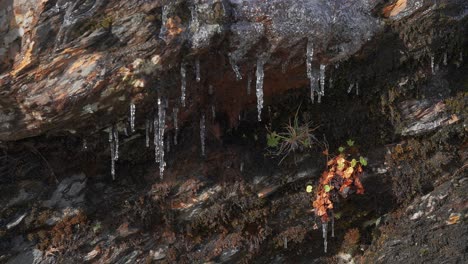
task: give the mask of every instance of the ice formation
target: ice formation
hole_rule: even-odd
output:
[[[241,75],[239,67],[234,60],[233,56],[230,53],[229,56],[229,61],[238,81],[241,80],[242,80],[242,75]]]
[[[434,57],[432,54],[431,57],[431,71],[434,76],[435,73],[434,61]]]
[[[177,145],[178,143],[178,114],[179,110],[178,108],[174,108],[173,111],[173,119],[175,132],[174,133],[174,145]]]
[[[131,103],[130,106],[130,126],[132,134],[134,131],[135,133],[135,117],[136,107],[134,103]]]
[[[261,114],[263,107],[263,102],[264,104],[263,97],[263,93],[264,73],[264,64],[265,62],[263,58],[258,58],[257,62],[256,73],[256,89],[257,103],[258,117],[258,121],[261,121]]]
[[[324,252],[327,253],[327,232],[328,222],[322,222],[322,228],[324,243]]]
[[[200,73],[200,60],[198,57],[195,62],[195,69],[196,81],[199,82],[200,82],[201,78]]]
[[[150,145],[150,138],[149,134],[150,132],[150,128],[151,124],[149,119],[146,119],[145,126],[145,141],[146,147],[149,147]]]
[[[161,179],[163,178],[165,166],[166,165],[164,159],[164,142],[165,124],[165,120],[166,114],[165,109],[165,105],[163,105],[161,98],[158,98],[157,105],[158,103],[158,109],[157,122],[155,117],[154,126],[155,124],[154,129],[155,137],[154,135],[155,143],[155,158],[157,163],[159,163],[160,175]]]
[[[185,64],[182,64],[181,67],[181,102],[182,106],[185,107],[186,105],[186,71]]]
[[[251,93],[251,88],[252,78],[252,74],[249,72],[247,80],[247,94],[250,95]]]
[[[205,147],[206,133],[205,116],[204,114],[203,114],[200,120],[200,132],[201,148],[201,152],[202,156],[205,156]]]

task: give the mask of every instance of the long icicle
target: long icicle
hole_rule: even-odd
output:
[[[132,134],[134,131],[135,133],[135,117],[136,107],[134,103],[132,102],[130,105],[130,126]]]
[[[111,171],[112,179],[115,180],[115,148],[113,134],[113,129],[111,128],[109,128],[109,141],[111,156]]]
[[[258,58],[257,60],[256,75],[256,89],[257,103],[258,117],[258,121],[261,121],[261,115],[263,107],[264,100],[263,96],[264,96],[263,88],[264,80],[264,63],[265,63],[263,58]]]
[[[322,222],[322,230],[323,234],[324,246],[324,252],[327,253],[327,232],[328,222]]]
[[[165,124],[165,116],[166,118],[165,111],[165,106],[162,102],[160,98],[158,98],[158,102],[159,130],[159,135],[158,140],[159,138],[159,161],[160,175],[161,179],[163,179],[164,171],[166,164],[164,160],[164,150],[165,152],[164,145]]]
[[[200,60],[197,56],[195,63],[195,67],[196,81],[199,82],[200,82],[201,78],[200,67]]]
[[[145,126],[145,139],[146,147],[148,148],[150,145],[150,138],[149,136],[151,123],[149,119],[146,119]]]
[[[177,145],[178,143],[178,114],[179,110],[178,108],[174,108],[173,111],[173,119],[175,132],[174,133],[174,145]]]
[[[184,62],[183,64],[182,62],[181,67],[181,102],[182,106],[185,107],[186,105],[186,70]]]
[[[201,153],[204,158],[205,155],[205,150],[206,132],[205,119],[205,115],[203,114],[200,120],[200,131],[201,149]]]

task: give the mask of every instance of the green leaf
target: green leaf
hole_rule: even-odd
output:
[[[360,160],[360,162],[363,166],[367,166],[367,160],[363,157],[361,155]]]
[[[307,185],[306,190],[307,193],[311,193],[313,189],[313,186],[311,185]]]
[[[352,140],[350,138],[347,142],[348,146],[351,147],[353,146],[355,142]]]
[[[331,188],[329,185],[324,185],[324,188],[325,192],[330,192]]]
[[[356,159],[352,159],[351,163],[351,167],[355,168],[354,167],[357,165],[357,160]]]
[[[340,153],[344,152],[345,148],[341,146],[341,148],[340,146],[338,150]]]
[[[275,132],[271,132],[273,133],[267,134],[267,143],[268,147],[270,147],[274,148],[278,146],[280,138],[278,134]]]

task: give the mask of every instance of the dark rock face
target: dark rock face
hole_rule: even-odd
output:
[[[265,97],[269,98],[289,89],[308,85],[304,63],[307,41],[313,43],[314,50],[312,64],[313,75],[318,76],[319,65],[336,65],[353,55],[374,37],[383,34],[384,21],[405,19],[406,23],[417,25],[421,19],[434,14],[443,4],[451,24],[464,18],[467,7],[454,0],[444,2],[434,7],[430,1],[405,1],[403,11],[391,6],[386,9],[392,11],[385,20],[380,16],[381,5],[372,1],[134,1],[2,1],[0,37],[3,41],[0,47],[0,81],[1,87],[0,110],[0,140],[14,140],[41,134],[48,131],[68,131],[88,134],[114,123],[125,120],[131,101],[137,105],[139,121],[152,113],[156,96],[167,98],[169,108],[180,107],[181,86],[180,65],[187,66],[187,107],[181,110],[181,122],[201,111],[208,111],[212,103],[216,110],[229,116],[231,125],[235,125],[240,111],[256,102],[255,94],[246,95],[247,80],[255,82],[254,68],[259,57],[265,61]],[[200,67],[201,82],[194,81],[198,60]],[[419,44],[408,40],[410,50]],[[402,34],[411,27],[399,28]],[[425,12],[424,16],[407,18]],[[211,85],[214,95],[208,92]]]

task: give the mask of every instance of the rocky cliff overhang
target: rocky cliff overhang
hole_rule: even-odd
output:
[[[459,0],[427,1],[404,0],[392,1],[349,0],[269,0],[178,0],[170,1],[118,0],[114,1],[98,0],[0,0],[0,137],[1,141],[11,141],[47,133],[69,131],[87,135],[118,123],[127,125],[131,104],[136,104],[136,125],[141,128],[157,111],[156,98],[162,98],[168,113],[179,108],[179,124],[202,113],[225,113],[231,125],[235,125],[241,110],[257,103],[255,79],[264,72],[264,95],[266,100],[288,89],[310,86],[310,80],[318,80],[322,64],[328,74],[352,56],[364,56],[362,50],[365,45],[377,46],[385,41],[384,34],[399,34],[402,44],[394,49],[414,58],[427,61],[431,54],[441,55],[440,49],[448,50],[451,58],[463,58],[461,52],[464,41],[462,22],[468,13],[467,3]],[[168,115],[167,125],[170,129],[173,125],[172,114]],[[186,83],[185,100],[181,88]],[[259,73],[258,61],[264,65]]]

